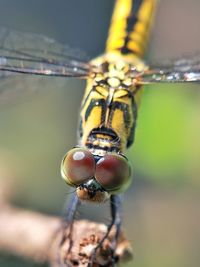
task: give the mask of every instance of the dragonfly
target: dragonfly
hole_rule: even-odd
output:
[[[45,36],[20,32],[1,27],[0,32],[0,77],[2,78],[20,74],[35,75],[52,77],[53,76],[83,79],[87,82],[80,110],[77,145],[65,154],[61,163],[61,176],[67,184],[75,189],[68,204],[66,215],[67,226],[72,230],[75,213],[82,201],[97,203],[110,201],[111,220],[106,233],[94,251],[90,261],[90,267],[95,261],[96,249],[101,246],[113,227],[116,227],[116,244],[121,226],[121,195],[129,186],[132,180],[131,167],[125,153],[127,149],[133,144],[139,106],[142,96],[144,85],[148,84],[177,83],[200,83],[200,55],[173,60],[168,63],[152,64],[143,60],[158,0],[116,0],[113,12],[105,51],[102,55],[90,60],[86,60],[76,51]],[[115,264],[114,256],[111,263]]]

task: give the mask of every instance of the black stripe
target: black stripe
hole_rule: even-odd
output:
[[[98,145],[94,145],[91,143],[87,143],[86,145],[88,149],[105,150],[103,151],[110,152],[119,152],[119,147],[117,146],[106,147],[102,147]]]
[[[118,109],[122,111],[123,113],[124,121],[126,130],[127,128],[128,130],[130,123],[130,118],[129,105],[126,105],[128,104],[122,102],[114,101],[111,105],[111,107],[109,119],[109,124],[113,123],[112,122],[115,110]]]
[[[130,111],[130,106],[125,103],[120,102],[116,101],[112,103],[111,108],[109,119],[109,125],[113,124],[112,123],[113,118],[115,110],[118,109],[122,111],[123,113],[124,122],[126,130],[127,130],[131,127],[130,133],[127,139],[127,147],[128,147],[132,144],[134,140],[134,136],[136,124],[137,114],[137,106],[134,98],[131,94],[131,103],[132,101],[131,107],[132,107]],[[133,122],[131,126],[130,125],[130,115],[131,111],[133,115]]]
[[[130,35],[134,30],[134,28],[138,20],[137,15],[143,1],[144,0],[133,0],[132,2],[132,6],[130,14],[127,18],[127,24],[125,32],[126,30],[126,35],[123,47],[121,48],[120,49],[121,53],[124,54],[134,53],[134,51],[129,49],[127,46],[129,41],[130,41]]]
[[[81,111],[84,107],[92,92],[97,92],[99,95],[104,96],[101,94],[102,93],[98,91],[96,87],[97,86],[93,86],[92,88],[86,97],[83,104],[82,103],[81,109]]]
[[[103,123],[105,115],[106,106],[106,102],[105,99],[92,99],[86,110],[85,115],[85,120],[86,122],[91,113],[94,107],[98,107],[97,106],[102,108],[101,115],[101,123]]]
[[[107,135],[114,139],[118,139],[118,137],[116,133],[110,128],[104,127],[106,126],[102,126],[98,128],[94,128],[91,132],[90,135],[95,135],[100,134]]]
[[[137,15],[142,3],[144,0],[134,0],[131,2],[133,2],[131,11],[131,15],[135,15],[133,14]]]
[[[77,134],[78,138],[81,138],[83,135],[83,130],[82,121],[82,117],[80,117],[78,130]]]
[[[131,128],[130,133],[127,139],[127,148],[132,145],[133,141],[134,143],[135,132],[137,117],[137,107],[134,97],[132,99],[132,111],[134,120],[132,125]]]

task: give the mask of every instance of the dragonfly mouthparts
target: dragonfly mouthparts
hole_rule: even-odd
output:
[[[91,179],[77,187],[77,191],[76,189],[77,195],[80,200],[86,201],[97,202],[97,203],[104,202],[108,199],[109,199],[109,195],[107,191],[105,191],[101,185],[93,178]]]

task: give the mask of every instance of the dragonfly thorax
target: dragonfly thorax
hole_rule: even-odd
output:
[[[81,107],[79,134],[79,144],[82,146],[86,146],[94,155],[103,156],[108,152],[124,152],[128,146],[130,146],[133,141],[134,132],[137,114],[137,104],[139,103],[141,87],[135,83],[135,77],[130,75],[133,71],[134,65],[121,57],[114,60],[105,55],[98,58],[91,63],[96,66],[97,70],[92,77],[87,80],[87,84]]]

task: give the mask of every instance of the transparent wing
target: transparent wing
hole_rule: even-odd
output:
[[[184,58],[181,58],[165,64],[155,64],[157,65],[150,64],[148,69],[146,70],[142,73],[138,73],[138,76],[141,84],[158,83],[171,83],[194,82],[199,83],[200,81],[200,55],[196,55],[196,56]]]
[[[76,50],[73,50],[66,46],[59,43],[54,40],[41,35],[34,34],[30,33],[24,33],[16,31],[11,30],[6,28],[0,27],[0,77],[8,76],[10,72],[19,73],[34,74],[48,76],[55,76],[72,77],[87,78],[90,74],[92,70],[92,66],[88,63],[88,59],[86,57]]]
[[[41,95],[45,95],[50,92],[57,91],[66,91],[71,92],[71,84],[74,84],[75,81],[71,82],[67,79],[60,77],[35,76],[31,75],[22,75],[19,74],[15,75],[11,75],[7,77],[0,80],[0,110],[9,108],[18,104],[27,102],[32,101],[33,98],[40,98]],[[75,82],[80,86],[85,84]],[[77,88],[77,92],[78,91],[84,88],[79,87],[81,88]]]

